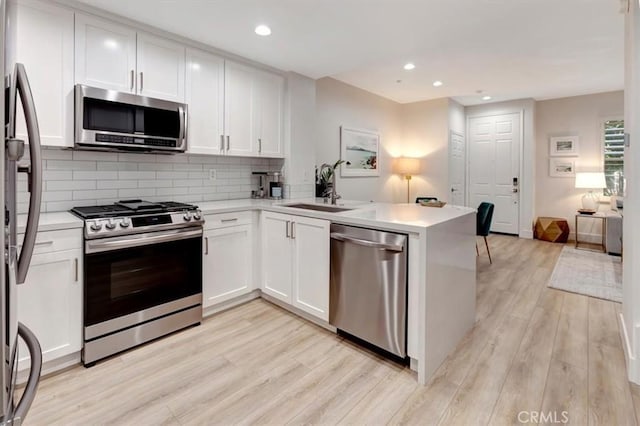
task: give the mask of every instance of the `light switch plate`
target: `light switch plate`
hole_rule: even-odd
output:
[[[217,171],[214,169],[209,169],[209,180],[216,180],[217,176]]]

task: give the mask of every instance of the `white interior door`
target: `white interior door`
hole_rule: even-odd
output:
[[[466,169],[465,160],[466,152],[464,135],[451,130],[449,142],[449,181],[450,191],[449,204],[463,206],[465,205],[466,183]]]
[[[519,163],[521,136],[520,113],[469,118],[469,203],[470,207],[476,207],[483,201],[495,204],[491,230],[495,232],[514,234],[518,234],[519,228]]]

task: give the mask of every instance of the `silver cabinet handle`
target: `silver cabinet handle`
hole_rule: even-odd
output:
[[[140,75],[140,93],[142,93],[143,89],[143,73],[141,70]]]
[[[224,135],[220,135],[220,150],[222,153],[225,149],[224,140]]]
[[[206,237],[204,238],[205,242],[205,255],[208,255],[209,253],[209,242],[208,237]]]
[[[290,226],[291,222],[290,221],[286,221],[286,237],[289,238],[290,238]]]
[[[42,368],[42,352],[41,347],[36,337],[31,330],[18,321],[18,334],[25,343],[29,353],[30,361],[30,366],[28,380],[22,396],[16,407],[13,416],[13,422],[21,425],[35,398]]]
[[[230,219],[222,219],[221,222],[223,223],[234,222],[238,220],[238,218],[232,218]]]
[[[230,147],[230,137],[228,134],[226,137],[226,150],[229,151]]]
[[[29,143],[31,165],[27,172],[30,196],[27,221],[24,235],[23,248],[18,259],[17,272],[17,284],[24,283],[35,245],[40,216],[42,193],[42,166],[40,136],[38,121],[32,93],[24,65],[19,63],[15,67],[15,88],[17,94],[10,94],[10,108],[14,111],[12,119],[15,120],[15,106],[13,102],[17,101],[16,95],[19,94],[23,107]],[[10,127],[10,132],[15,130],[15,122]],[[9,139],[13,138],[15,134],[9,134]]]
[[[402,252],[404,248],[402,245],[396,245],[390,244],[380,243],[373,241],[356,238],[340,233],[331,233],[330,238],[334,240],[351,243],[362,246],[378,249],[382,249],[397,252]]]
[[[132,69],[130,72],[130,90],[132,91],[134,90],[135,74],[134,70]]]
[[[258,152],[261,153],[262,151],[262,142],[261,138],[258,138],[258,142],[259,146],[258,149],[259,147]]]
[[[79,266],[78,258],[76,258],[74,259],[75,275],[75,282],[79,282],[78,281],[79,276],[78,278],[79,271],[78,270]]]
[[[295,221],[293,222],[291,222],[291,238],[294,239],[295,239]]]

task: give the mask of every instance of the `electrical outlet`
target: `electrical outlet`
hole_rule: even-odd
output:
[[[209,169],[209,180],[216,180],[217,176],[217,171],[214,169]]]

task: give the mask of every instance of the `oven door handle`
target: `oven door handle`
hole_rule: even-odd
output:
[[[103,239],[86,241],[85,246],[85,253],[90,254],[116,250],[174,241],[188,239],[202,236],[202,229],[196,230],[173,230],[158,232],[146,233],[130,235],[122,237],[107,238]]]

